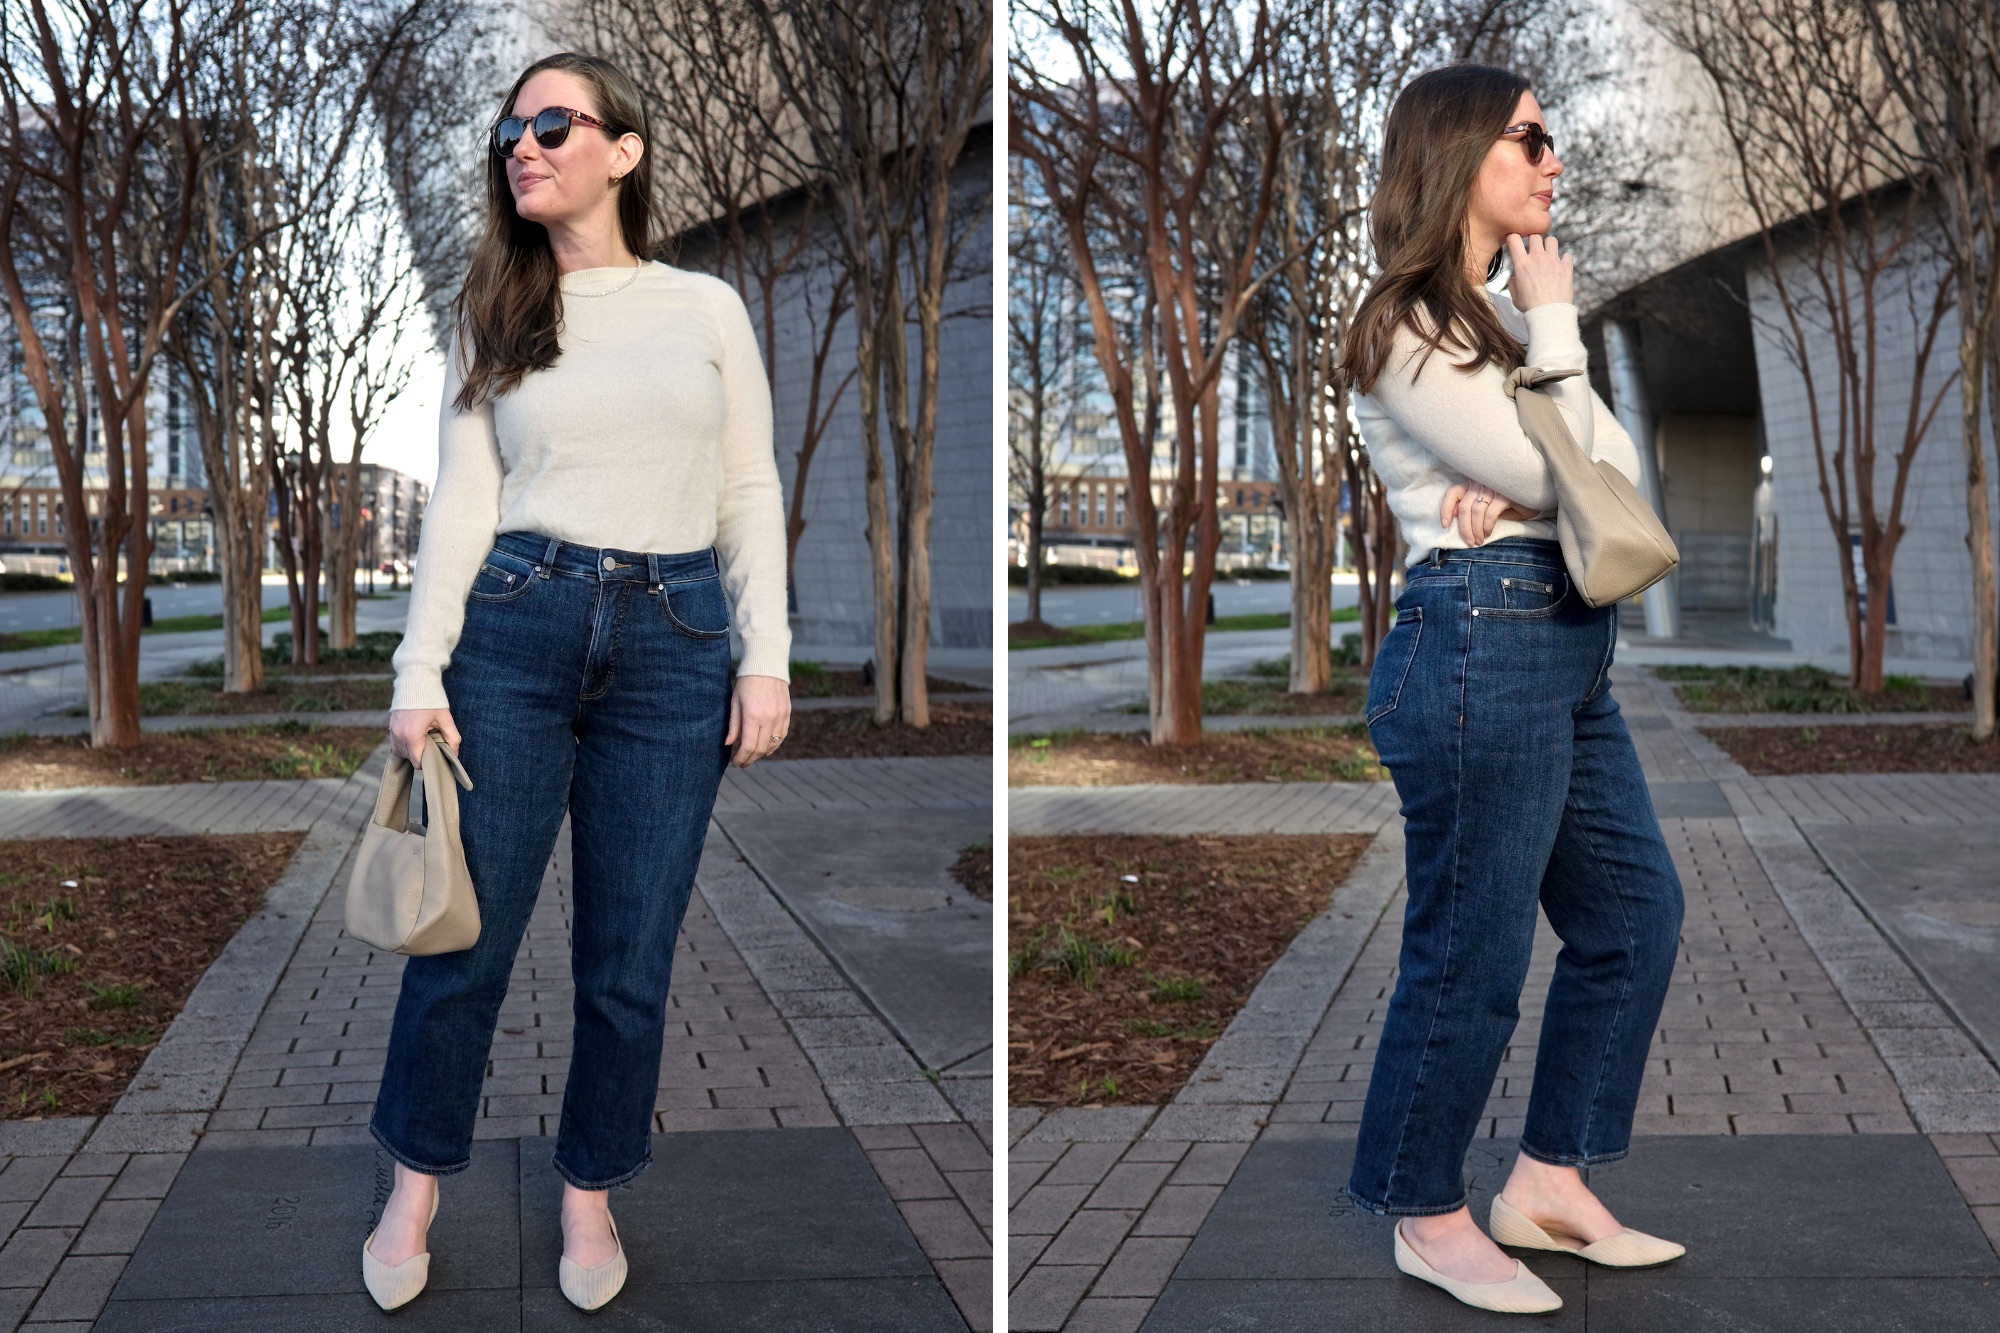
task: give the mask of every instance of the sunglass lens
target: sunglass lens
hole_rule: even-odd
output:
[[[493,145],[495,153],[503,157],[510,157],[526,132],[526,123],[519,118],[510,116],[502,120],[493,130]]]
[[[558,108],[548,108],[537,115],[534,122],[534,130],[537,143],[546,150],[560,146],[566,139],[571,127],[571,119],[567,112]]]

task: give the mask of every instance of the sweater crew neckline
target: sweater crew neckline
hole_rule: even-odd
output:
[[[563,293],[570,295],[607,295],[629,283],[636,285],[637,279],[648,271],[663,266],[657,261],[647,261],[637,266],[603,266],[571,270],[560,275],[560,286]]]

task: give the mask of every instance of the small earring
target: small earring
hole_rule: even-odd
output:
[[[610,177],[610,182],[614,184],[622,180],[622,175],[614,175]]]

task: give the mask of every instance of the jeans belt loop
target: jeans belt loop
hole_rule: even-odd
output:
[[[662,585],[658,565],[658,557],[656,553],[648,552],[646,556],[650,589],[652,593],[657,594],[661,591]]]
[[[1444,562],[1446,552],[1442,546],[1433,547],[1431,562],[1434,568],[1440,568]]]
[[[551,576],[551,572],[556,555],[561,543],[558,539],[550,539],[547,546],[543,559],[536,567],[537,575],[546,580]]]

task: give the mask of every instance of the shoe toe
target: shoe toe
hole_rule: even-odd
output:
[[[1623,1267],[1637,1267],[1663,1263],[1682,1256],[1686,1251],[1685,1245],[1628,1229],[1616,1235],[1591,1244],[1580,1251],[1581,1257],[1606,1266]]]

